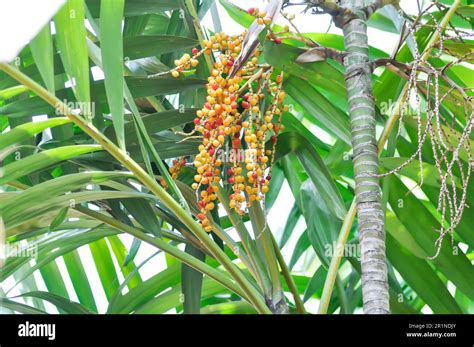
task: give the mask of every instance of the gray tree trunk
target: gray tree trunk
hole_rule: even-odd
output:
[[[375,112],[371,84],[371,68],[369,64],[366,13],[360,10],[366,3],[362,0],[347,0],[343,2],[343,6],[350,9],[357,14],[358,18],[353,18],[342,26],[347,55],[345,59],[346,75],[346,83],[352,132],[353,159],[355,175],[355,185],[358,219],[358,228],[361,250],[362,286],[364,312],[368,314],[382,314],[389,313],[389,295],[387,279],[387,267],[385,251],[384,212],[381,202],[381,194],[379,184],[379,179],[375,176],[379,170],[377,149]]]

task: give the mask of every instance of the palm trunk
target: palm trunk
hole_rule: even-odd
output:
[[[371,69],[368,56],[367,15],[362,9],[365,4],[363,0],[346,0],[344,5],[357,15],[342,25],[346,52],[345,66],[346,70],[346,84],[352,131],[353,158],[355,177],[355,185],[358,219],[358,228],[361,250],[362,286],[364,312],[368,314],[380,314],[389,313],[389,296],[387,280],[387,268],[385,250],[384,215],[379,184],[379,180],[376,176],[379,168],[376,135],[376,125],[374,103],[371,85]]]

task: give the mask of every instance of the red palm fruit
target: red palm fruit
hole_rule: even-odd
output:
[[[192,50],[192,54],[195,55],[199,53],[199,50],[197,48],[193,48]]]
[[[199,213],[197,216],[198,219],[202,221],[205,217],[206,216],[202,213]]]

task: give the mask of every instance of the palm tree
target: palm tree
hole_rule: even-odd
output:
[[[340,23],[344,36],[346,70],[345,74],[347,94],[349,105],[349,114],[351,123],[355,186],[355,195],[358,217],[358,229],[361,247],[361,267],[362,271],[361,280],[364,304],[364,312],[369,313],[389,313],[389,297],[385,248],[384,214],[378,177],[379,169],[376,133],[375,103],[372,91],[371,75],[372,71],[370,64],[367,31],[367,22],[371,11],[377,9],[369,7],[364,1],[352,0],[343,4],[345,11],[330,10],[335,11],[334,19],[336,23]],[[374,5],[382,5],[381,2],[373,2]]]
[[[472,253],[474,241],[466,215],[474,195],[470,184],[472,111],[470,19],[473,7],[459,0],[425,6],[416,14],[398,13],[391,1],[358,2],[307,1],[309,11],[330,14],[343,35],[299,32],[297,20],[283,13],[290,27],[275,25],[261,9],[243,10],[224,0],[218,2],[234,20],[247,28],[259,21],[246,37],[213,35],[201,24],[205,15],[211,12],[215,29],[221,26],[214,1],[150,1],[145,5],[126,0],[70,1],[51,19],[56,31],[51,32],[49,21],[12,63],[0,63],[0,151],[2,160],[0,241],[21,254],[10,254],[0,272],[2,307],[7,313],[46,313],[45,302],[53,303],[61,313],[104,313],[89,272],[96,272],[106,298],[106,313],[164,313],[171,310],[186,313],[306,313],[308,300],[320,299],[319,313],[353,313],[363,306],[365,313],[419,313],[428,308],[437,313],[472,312],[474,296]],[[228,124],[235,143],[223,132],[224,142],[240,149],[250,148],[256,137],[260,161],[244,182],[258,191],[248,190],[242,209],[237,208],[235,159],[217,166],[209,154],[209,139],[220,141],[212,126],[205,133],[208,114],[217,104],[232,116]],[[400,35],[399,45],[391,55],[367,44],[367,26]],[[283,204],[279,194],[287,183],[293,197],[286,222],[267,218]],[[213,95],[220,87],[236,95],[233,107]],[[158,258],[162,259],[150,278],[144,279],[141,269]],[[356,253],[360,241],[353,225],[356,219],[360,237],[361,262]],[[210,185],[207,172],[222,179]],[[226,76],[234,69],[237,87]],[[210,81],[223,74],[216,89]],[[147,255],[144,242],[156,251]],[[104,79],[97,78],[96,71],[103,71]],[[45,289],[34,279],[42,277]],[[260,98],[250,108],[254,94]],[[421,161],[423,175],[414,159]],[[447,291],[449,281],[456,292]],[[452,234],[451,244],[443,237]]]

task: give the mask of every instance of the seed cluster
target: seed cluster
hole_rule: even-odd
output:
[[[192,54],[185,53],[180,59],[175,60],[175,67],[169,72],[174,77],[179,77],[182,72],[196,67],[199,63],[198,59],[202,54],[213,55],[217,58],[208,77],[206,101],[201,109],[197,111],[195,121],[195,132],[202,135],[202,142],[193,163],[196,171],[192,188],[196,190],[197,202],[201,211],[197,216],[204,229],[209,233],[212,229],[207,214],[215,208],[217,197],[216,193],[220,186],[221,181],[231,190],[229,206],[241,215],[255,202],[264,202],[264,195],[268,192],[278,133],[282,130],[281,120],[282,112],[288,109],[283,103],[286,95],[282,90],[283,75],[277,75],[271,66],[259,63],[260,50],[256,50],[243,66],[230,77],[235,62],[241,52],[246,32],[240,35],[230,36],[224,33],[218,33],[202,42],[202,50],[193,47]],[[259,25],[269,25],[273,21],[265,12],[252,7],[247,12],[255,17]],[[174,161],[169,171],[175,180],[186,162],[183,157]],[[278,44],[282,41],[270,32],[270,39]]]
[[[247,10],[247,12],[256,18],[258,24],[261,25],[268,25],[272,22],[272,18],[268,16],[266,12],[253,7]]]
[[[178,77],[181,71],[197,66],[197,57],[202,54],[209,54],[215,53],[216,59],[208,79],[206,101],[202,109],[198,110],[194,121],[196,132],[202,134],[202,142],[193,163],[196,169],[193,186],[196,191],[200,212],[197,216],[206,232],[212,230],[207,214],[215,208],[216,194],[221,180],[231,188],[230,207],[240,214],[244,214],[247,208],[255,201],[261,202],[268,191],[271,178],[271,168],[278,132],[282,130],[281,115],[286,108],[283,104],[285,94],[282,90],[283,75],[275,75],[272,66],[259,64],[259,53],[258,49],[244,66],[231,78],[229,74],[241,50],[246,33],[236,36],[230,36],[223,33],[218,33],[204,41],[202,50],[193,49],[192,55],[185,54],[175,62],[176,68],[172,70],[172,75]],[[264,12],[253,10],[254,15],[262,20],[263,24],[271,22],[271,18],[266,17]],[[181,167],[181,161],[176,161],[170,171],[175,178]]]
[[[198,58],[204,53],[209,53],[207,49],[204,49],[200,51],[196,48],[192,48],[192,57],[187,53],[184,54],[181,58],[174,61],[175,67],[175,68],[170,71],[173,77],[177,78],[178,77],[179,77],[181,72],[185,70],[189,70],[190,68],[194,68],[198,66],[199,64]]]
[[[169,169],[169,173],[171,174],[171,178],[174,180],[176,180],[182,168],[186,166],[186,162],[187,162],[185,157],[181,157],[178,159],[173,160],[173,164]]]

